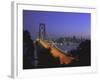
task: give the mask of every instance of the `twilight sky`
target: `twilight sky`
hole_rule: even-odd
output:
[[[46,32],[49,37],[55,37],[53,38],[60,37],[69,36],[73,36],[82,37],[80,36],[86,37],[90,37],[91,25],[91,14],[89,13],[83,13],[67,12],[59,12],[43,11],[39,11],[27,10],[23,10],[23,28],[24,30],[28,30],[30,32],[32,39],[36,38],[37,36],[37,34],[39,30],[39,24],[41,23],[45,23],[46,28]]]

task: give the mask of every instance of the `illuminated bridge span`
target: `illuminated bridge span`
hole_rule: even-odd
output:
[[[59,59],[59,63],[62,64],[68,64],[72,62],[75,58],[71,56],[66,54],[56,46],[52,40],[50,40],[46,33],[45,24],[40,24],[39,28],[39,32],[38,37],[34,43],[36,43],[36,42],[40,44],[43,48],[47,49],[51,52],[47,54],[51,54],[53,58],[58,58]],[[42,53],[41,52],[41,54],[42,54]]]
[[[39,39],[36,40],[45,48],[48,49],[50,49],[50,52],[54,58],[59,58],[60,64],[67,64],[71,63],[71,62],[74,58],[70,56],[65,55],[63,52],[56,48],[57,47],[51,46],[51,44],[49,42]]]

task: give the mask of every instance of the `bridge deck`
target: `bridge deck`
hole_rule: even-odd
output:
[[[50,52],[54,58],[59,58],[60,64],[67,64],[71,63],[71,61],[75,59],[75,58],[68,55],[66,55],[55,47],[50,44],[49,42],[39,39],[35,40],[40,43],[44,48],[49,49],[50,49]]]

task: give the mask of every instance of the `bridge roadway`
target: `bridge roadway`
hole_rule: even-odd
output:
[[[67,55],[66,55],[61,51],[55,47],[53,46],[47,41],[40,39],[35,40],[40,43],[44,48],[49,49],[50,49],[50,52],[54,58],[58,58],[60,62],[60,64],[68,64],[72,62],[72,60],[76,59],[75,58],[71,56]]]

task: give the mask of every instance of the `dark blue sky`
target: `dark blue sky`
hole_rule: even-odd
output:
[[[84,37],[88,37],[90,36],[91,26],[91,14],[89,13],[79,13],[71,12],[73,13],[69,12],[58,12],[42,11],[35,11],[27,10],[23,10],[23,28],[24,30],[28,30],[30,32],[32,39],[36,38],[38,31],[40,22],[41,23],[45,23],[46,29],[46,31],[49,37],[53,37],[68,36],[74,36],[74,35],[79,37],[83,36]]]

